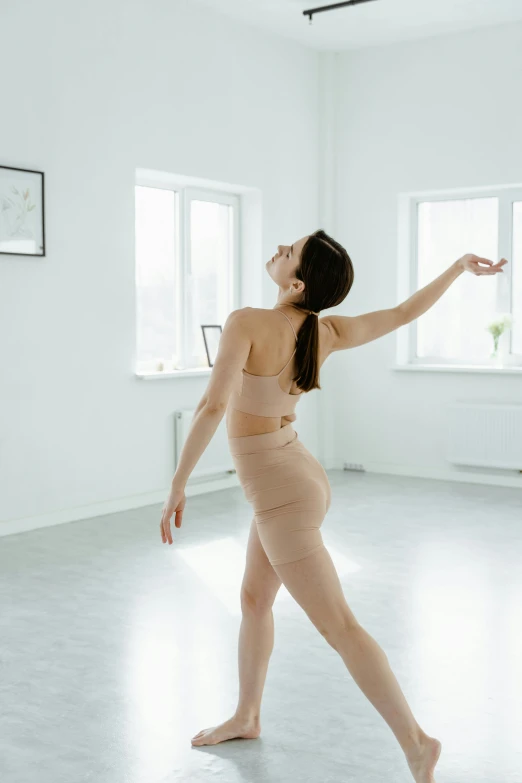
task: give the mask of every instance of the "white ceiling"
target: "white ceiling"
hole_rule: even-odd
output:
[[[308,17],[302,15],[303,10],[331,4],[340,0],[196,0],[201,4],[241,21],[316,49],[325,50],[354,49],[428,37],[486,26],[506,23],[522,19],[522,0],[376,0],[356,6],[350,6],[325,12],[315,15],[311,26]]]

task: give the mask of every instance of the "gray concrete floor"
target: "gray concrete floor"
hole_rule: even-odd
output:
[[[240,620],[239,591],[251,512],[239,487],[188,498],[183,527],[174,531],[174,546],[162,545],[159,531],[160,505],[0,538],[1,654],[0,707],[0,780],[4,783],[166,783],[214,781],[229,783],[296,781],[304,783],[393,783],[410,780],[403,756],[390,730],[357,688],[336,653],[328,646],[283,587],[274,606],[276,638],[265,689],[260,739],[231,741],[213,747],[191,748],[190,739],[197,731],[229,718],[237,700],[237,638]],[[370,474],[328,471],[333,492],[331,511],[323,524],[323,537],[337,566],[347,599],[360,622],[383,646],[422,727],[443,742],[437,783],[522,783],[522,494],[520,490]]]

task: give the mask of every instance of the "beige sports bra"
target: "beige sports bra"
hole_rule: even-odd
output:
[[[229,400],[230,407],[243,412],[266,417],[282,417],[294,413],[295,406],[303,392],[294,394],[288,393],[282,390],[279,384],[279,378],[294,356],[296,347],[288,361],[277,375],[269,376],[254,375],[242,370],[238,386],[231,394]],[[278,310],[290,323],[297,343],[297,335],[291,321],[282,310]]]

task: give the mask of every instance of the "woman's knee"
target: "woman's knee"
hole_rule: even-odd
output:
[[[244,584],[242,584],[240,595],[241,610],[244,615],[245,613],[259,616],[263,615],[271,611],[277,594],[277,590],[271,591],[265,589],[257,588]]]
[[[347,607],[348,611],[342,611],[338,614],[330,618],[326,622],[322,622],[317,626],[319,631],[332,648],[337,650],[345,643],[347,636],[354,636],[361,628],[357,620]]]

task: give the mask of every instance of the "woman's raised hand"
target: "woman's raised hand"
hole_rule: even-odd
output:
[[[494,264],[491,260],[477,256],[473,254],[467,254],[458,259],[457,263],[464,271],[468,271],[476,275],[494,275],[503,271],[502,267],[509,262],[503,257],[498,263]]]

